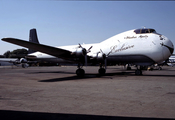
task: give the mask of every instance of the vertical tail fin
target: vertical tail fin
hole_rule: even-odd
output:
[[[30,42],[34,43],[39,44],[38,37],[37,38],[37,33],[36,29],[31,29],[29,35],[29,42]],[[30,54],[36,52],[36,51],[29,48],[28,50],[28,54]]]

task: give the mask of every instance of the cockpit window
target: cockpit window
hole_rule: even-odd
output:
[[[157,32],[153,29],[150,29],[145,28],[141,29],[137,29],[133,31],[137,34],[152,33],[156,33]]]
[[[150,29],[150,33],[155,33],[157,32],[153,29]]]
[[[142,28],[141,33],[150,33],[149,29],[143,29]]]

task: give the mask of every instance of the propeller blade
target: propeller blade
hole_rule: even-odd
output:
[[[105,71],[107,68],[107,58],[105,58],[104,62],[105,60]]]
[[[87,51],[87,53],[92,52],[90,51],[93,46],[91,46]]]
[[[111,51],[107,54],[107,57],[110,55]]]
[[[80,43],[79,44],[79,48],[83,48]]]
[[[85,56],[85,66],[87,66],[87,53]]]
[[[103,52],[100,48],[100,51],[103,55]]]

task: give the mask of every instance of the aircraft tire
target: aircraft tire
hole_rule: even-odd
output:
[[[85,71],[84,70],[79,68],[79,69],[76,70],[76,73],[78,77],[83,77],[85,75]]]
[[[142,70],[136,70],[135,73],[135,75],[142,75]]]
[[[127,70],[131,70],[131,67],[127,67]]]
[[[22,68],[27,68],[27,66],[24,62],[22,65]]]
[[[162,67],[159,67],[158,70],[162,70]]]
[[[106,71],[104,68],[100,68],[98,72],[99,72],[100,75],[105,75]]]

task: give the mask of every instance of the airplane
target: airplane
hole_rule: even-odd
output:
[[[14,65],[19,66],[21,64],[22,67],[24,68],[28,67],[28,64],[26,64],[30,62],[23,58],[20,59],[16,58],[0,58],[0,66],[1,64],[8,65]]]
[[[38,65],[38,63],[43,63],[48,62],[52,65],[51,63],[55,63],[54,66],[57,63],[67,64],[71,63],[67,61],[67,63],[65,60],[58,58],[48,58],[48,55],[46,58],[42,58],[33,56],[33,53],[37,54],[35,53],[38,52],[29,48],[28,51],[28,55],[24,57],[26,58],[21,57],[23,58],[0,58],[0,66],[3,65],[14,65],[18,66],[20,65],[23,67],[21,68],[26,68],[30,65],[33,64]],[[40,44],[38,39],[36,29],[31,29],[29,32],[29,42],[36,43],[36,44]]]
[[[175,63],[175,56],[173,54],[172,57],[171,55],[167,61],[167,65],[174,67]]]
[[[8,42],[14,44],[28,48],[39,51],[29,55],[33,55],[33,57],[42,58],[57,58],[72,62],[77,64],[78,69],[76,71],[77,76],[82,77],[85,75],[85,70],[81,67],[88,65],[99,65],[100,67],[98,71],[100,75],[104,75],[106,73],[107,65],[114,64],[124,64],[122,65],[129,64],[136,65],[137,69],[135,71],[135,75],[142,75],[142,68],[145,66],[150,66],[154,64],[158,64],[161,63],[167,59],[171,56],[174,50],[174,46],[172,42],[165,36],[156,32],[155,29],[149,28],[143,28],[139,29],[136,29],[123,32],[107,39],[99,43],[89,44],[85,44],[81,45],[81,44],[65,46],[55,47],[50,46],[42,44],[34,43],[27,41],[14,38],[2,38],[2,41]]]

